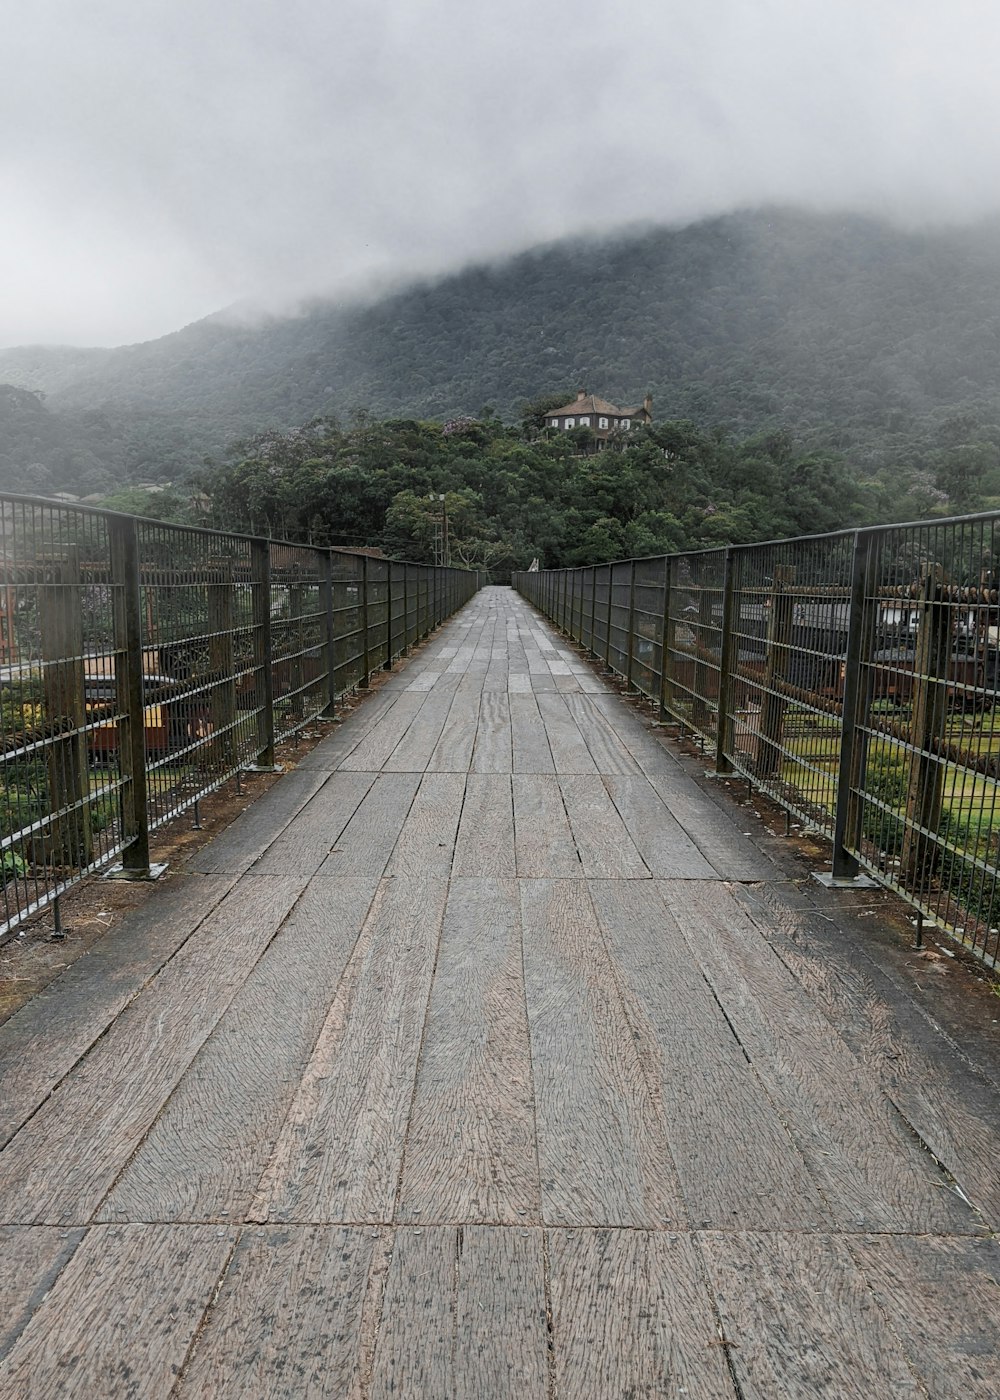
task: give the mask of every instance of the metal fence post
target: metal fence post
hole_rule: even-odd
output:
[[[793,598],[787,586],[794,582],[794,568],[780,565],[774,570],[767,629],[765,671],[758,738],[754,766],[758,777],[769,778],[780,772],[782,739],[787,701],[783,688],[787,673],[793,616]]]
[[[596,566],[591,566],[591,606],[590,629],[590,640],[589,647],[591,658],[597,658],[597,652],[595,644],[596,614],[596,577],[597,571]]]
[[[386,658],[383,669],[392,670],[393,660],[393,564],[390,560],[387,565],[386,587],[387,595],[386,644]]]
[[[233,609],[234,593],[231,560],[224,560],[212,574],[207,591],[207,616],[209,632],[209,664],[213,682],[211,696],[211,718],[217,761],[227,768],[232,766],[234,759],[233,727],[236,719],[236,691],[233,634]]]
[[[625,677],[627,691],[636,689],[634,682],[635,638],[634,634],[635,628],[636,563],[633,558],[630,562],[629,585],[629,608],[626,634],[627,638],[626,673]]]
[[[860,841],[861,811],[860,791],[862,787],[867,757],[867,721],[871,695],[871,677],[869,669],[862,675],[862,663],[872,657],[875,626],[874,611],[866,606],[866,599],[875,592],[880,535],[858,530],[855,534],[852,554],[848,620],[848,634],[843,677],[841,739],[838,771],[831,876],[821,878],[824,883],[858,883],[859,863],[854,853]]]
[[[670,614],[671,602],[671,586],[672,556],[664,556],[663,596],[660,647],[660,668],[657,716],[661,720],[668,710],[669,690],[668,671],[669,659],[674,643],[674,625]]]
[[[715,772],[724,775],[732,772],[732,763],[729,756],[731,721],[732,681],[736,658],[735,635],[735,611],[736,601],[735,578],[735,546],[726,547],[724,566],[722,632],[720,652],[719,690],[716,726],[716,753]]]
[[[145,742],[141,586],[137,526],[134,517],[108,516],[111,573],[114,591],[113,633],[116,656],[116,704],[121,716],[118,727],[118,751],[124,785],[121,794],[121,819],[126,841],[120,866],[108,873],[116,877],[137,880],[156,878],[167,867],[151,865],[149,857],[149,815],[145,755]]]
[[[90,783],[85,726],[86,716],[83,628],[79,550],[69,545],[62,559],[46,564],[46,582],[38,589],[38,615],[46,729],[52,738],[46,746],[48,797],[53,819],[49,828],[51,845],[45,856],[51,863],[83,870],[93,860],[93,836],[90,806]],[[141,674],[138,730],[142,734]]]
[[[272,670],[273,654],[271,627],[271,574],[270,545],[268,539],[254,538],[251,542],[251,572],[253,639],[253,661],[259,684],[257,695],[257,757],[252,769],[272,772],[275,768],[275,742],[273,676]]]
[[[370,660],[369,635],[368,555],[361,555],[361,620],[362,642],[362,673],[358,683],[359,688],[368,688],[371,669]]]
[[[328,691],[327,702],[322,713],[326,717],[331,717],[335,714],[337,694],[336,683],[335,621],[333,591],[333,551],[325,550],[322,587],[324,606],[328,680]]]
[[[937,862],[937,834],[942,822],[944,766],[933,752],[934,743],[946,735],[948,702],[947,674],[951,645],[951,621],[948,607],[941,597],[941,569],[937,566],[926,571],[919,603],[919,619],[913,669],[913,692],[911,716],[909,769],[907,782],[905,827],[900,864],[902,877],[908,887],[918,895],[925,892]]]

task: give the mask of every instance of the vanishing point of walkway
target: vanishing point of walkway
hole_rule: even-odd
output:
[[[364,705],[127,921],[0,1030],[0,1396],[7,1397],[406,1397],[433,1400],[850,1397],[995,1397],[1000,1391],[1000,1253],[989,1229],[1000,1222],[995,1085],[969,1068],[969,1102],[947,1091],[920,1047],[931,1033],[891,1009],[874,963],[840,961],[810,898],[516,594],[487,588]]]

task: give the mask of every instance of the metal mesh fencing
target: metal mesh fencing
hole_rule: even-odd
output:
[[[904,896],[925,919],[954,934],[994,967],[1000,953],[1000,512],[979,516],[885,527],[566,570],[514,574],[514,586],[657,707],[713,746],[718,771],[739,773],[832,845],[832,882],[849,884],[863,871]]]
[[[150,874],[149,834],[244,768],[274,766],[274,745],[332,710],[338,697],[358,686],[469,599],[477,589],[479,575],[157,522],[50,501],[0,495],[0,936],[58,896],[83,875],[121,857],[122,873],[137,879]]]

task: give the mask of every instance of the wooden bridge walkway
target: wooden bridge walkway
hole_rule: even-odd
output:
[[[113,934],[0,1030],[0,1394],[4,1397],[365,1397],[766,1400],[782,1397],[993,1397],[1000,1393],[1000,1170],[997,1086],[870,962],[844,959],[810,896],[518,597],[487,588],[358,711]]]

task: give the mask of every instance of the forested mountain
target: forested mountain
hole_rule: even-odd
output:
[[[0,351],[0,381],[46,393],[45,403],[0,402],[0,478],[6,484],[91,489],[131,479],[178,479],[187,463],[263,428],[289,428],[321,415],[348,421],[357,409],[383,416],[441,420],[491,406],[505,421],[517,421],[525,402],[547,392],[583,388],[626,404],[652,391],[656,420],[685,419],[739,436],[784,427],[804,449],[837,449],[861,477],[906,467],[938,474],[941,454],[972,447],[988,456],[1000,439],[1000,225],[912,233],[868,219],[773,210],[738,214],[678,229],[648,229],[603,242],[563,242],[354,306],[315,303],[294,316],[240,324],[220,314],[153,342],[109,351],[32,348]]]

